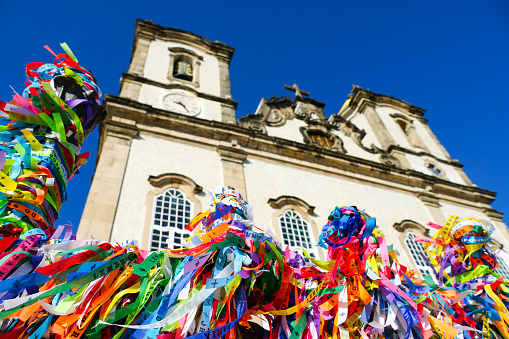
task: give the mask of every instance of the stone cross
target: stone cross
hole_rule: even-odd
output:
[[[284,89],[291,91],[295,93],[296,97],[300,97],[304,96],[308,97],[310,94],[309,92],[301,90],[295,82],[293,85],[294,86],[284,85]]]

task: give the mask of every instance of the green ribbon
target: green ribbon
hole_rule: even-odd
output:
[[[130,251],[129,253],[121,255],[113,259],[106,264],[70,282],[58,285],[51,289],[39,295],[35,296],[15,307],[11,309],[0,312],[0,318],[6,318],[16,312],[38,301],[46,298],[72,289],[91,282],[104,275],[104,271],[111,272],[120,267],[123,266],[128,262],[136,259],[136,254]]]
[[[307,313],[303,312],[298,320],[296,325],[293,330],[289,338],[290,339],[297,339],[301,338],[307,323],[306,318],[306,314]]]

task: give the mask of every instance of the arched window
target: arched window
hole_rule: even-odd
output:
[[[309,231],[309,223],[305,220],[302,217],[297,211],[291,209],[287,209],[279,217],[279,224],[281,229],[284,245],[288,245],[294,252],[297,252],[303,255],[302,248],[306,249],[306,250],[312,258],[316,258],[315,250],[313,245],[315,244]]]
[[[430,274],[434,281],[437,282],[437,279],[432,268],[428,266],[424,258],[420,255],[422,254],[426,255],[424,248],[424,244],[419,242],[414,241],[417,234],[411,232],[407,232],[404,240],[416,265],[417,270],[421,273],[423,277]]]
[[[439,178],[443,179],[447,179],[445,173],[440,167],[437,162],[429,158],[428,158],[424,160],[424,165],[427,169],[430,172],[424,173],[429,175],[430,174]]]
[[[178,248],[182,247],[190,233],[184,229],[191,219],[192,214],[193,204],[185,195],[181,190],[174,188],[169,188],[162,193],[155,196],[154,201],[154,206],[150,240],[150,249],[155,250],[162,248]]]
[[[404,114],[398,113],[391,113],[390,115],[394,120],[394,121],[399,127],[405,135],[408,142],[411,147],[416,147],[428,152],[429,152],[427,146],[423,141],[416,129],[416,127],[419,123],[418,122],[414,123],[414,121]]]
[[[428,168],[434,175],[439,176],[441,173],[441,171],[435,164],[429,163],[427,167],[428,167]]]
[[[194,87],[199,87],[199,83],[200,65],[203,60],[202,56],[191,50],[178,47],[169,47],[170,57],[170,63],[168,73],[168,78],[171,82],[175,81],[182,84],[190,85]]]
[[[505,260],[501,259],[503,258],[497,257],[497,262],[499,265],[499,266],[496,270],[495,268],[495,272],[502,276],[507,277],[509,277],[509,268],[505,261]]]
[[[397,119],[396,122],[403,131],[405,134],[406,135],[408,131],[409,127],[409,124],[403,120],[401,119]]]
[[[509,278],[509,267],[504,257],[507,257],[507,253],[506,253],[501,249],[499,249],[493,252],[493,253],[496,257],[497,262],[499,266],[498,267],[498,268],[494,270],[497,273],[502,276]]]

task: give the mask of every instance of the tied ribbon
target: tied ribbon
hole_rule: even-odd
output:
[[[70,100],[64,102],[69,105],[70,108],[74,108],[80,104],[84,104],[86,107],[86,111],[87,113],[86,118],[83,124],[83,125],[87,125],[90,120],[92,117],[92,105],[96,104],[97,103],[93,100],[79,99],[74,99]]]

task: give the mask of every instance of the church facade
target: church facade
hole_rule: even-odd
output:
[[[489,206],[496,196],[494,192],[479,188],[470,181],[457,160],[452,159],[427,125],[423,109],[387,95],[377,94],[355,86],[344,105],[328,118],[324,113],[325,104],[314,99],[296,84],[285,86],[291,97],[262,98],[256,112],[236,120],[236,103],[231,96],[229,68],[234,52],[233,48],[185,31],[159,26],[150,21],[137,20],[130,69],[122,75],[120,95],[107,95],[103,103],[109,115],[101,127],[96,171],[78,231],[78,238],[94,237],[119,243],[126,239],[138,239],[143,249],[183,245],[188,235],[184,228],[192,217],[209,206],[211,199],[208,192],[222,185],[234,186],[253,207],[255,225],[274,234],[283,243],[300,252],[304,247],[312,256],[324,260],[324,253],[316,245],[320,231],[335,205],[355,205],[377,219],[377,224],[399,252],[402,263],[418,269],[425,274],[429,269],[417,253],[422,247],[414,237],[431,235],[435,229],[426,226],[429,221],[442,225],[449,215],[456,214],[486,220],[494,224],[493,250],[499,253],[502,273],[509,274],[501,248],[509,247],[509,233],[500,213]]]

